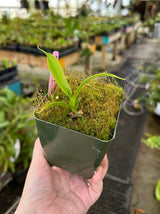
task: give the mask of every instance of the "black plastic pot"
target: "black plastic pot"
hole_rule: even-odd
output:
[[[49,8],[49,6],[48,1],[41,1],[41,9],[44,10],[48,10]]]
[[[98,36],[109,36],[113,35],[116,31],[114,28],[113,30],[106,32],[108,31],[104,31],[100,33],[95,34]]]
[[[39,51],[37,50],[36,46],[31,46],[23,45],[19,45],[18,50],[18,51],[26,53],[26,54],[30,54],[39,55]]]
[[[29,2],[26,0],[21,0],[21,8],[29,9]]]
[[[101,140],[79,132],[62,127],[58,125],[47,122],[39,119],[35,115],[36,124],[38,132],[39,137],[43,148],[45,156],[48,161],[50,165],[59,167],[68,171],[74,174],[78,174],[86,179],[90,178],[93,174],[96,168],[98,167],[106,153],[110,145],[110,142],[115,138],[119,115],[118,115],[117,119],[117,123],[114,131],[112,139],[105,141]]]
[[[79,50],[79,48],[74,46],[69,46],[71,47],[67,47],[64,49],[59,49],[60,57],[60,58],[66,56]]]
[[[16,75],[17,77],[17,66],[14,66],[7,69],[1,70],[0,71],[0,85],[10,80],[12,80]]]
[[[13,51],[18,51],[18,45],[14,44],[7,44],[3,46],[2,45],[2,49]]]
[[[66,56],[70,54],[78,51],[79,49],[79,48],[74,46],[70,46],[70,47],[63,48],[61,49],[57,49],[58,52],[59,50],[59,56],[60,58]],[[49,48],[42,47],[42,49],[46,51],[46,52],[53,53],[53,49]],[[34,53],[31,54],[34,54],[41,55],[45,56],[46,55],[42,52],[38,50],[35,50],[38,52]]]
[[[39,0],[35,0],[34,3],[35,10],[36,9],[41,9],[41,4]]]

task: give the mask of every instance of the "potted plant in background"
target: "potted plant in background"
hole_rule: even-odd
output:
[[[149,111],[153,112],[157,115],[160,116],[160,65],[158,61],[157,63],[156,63],[152,65],[148,66],[144,69],[144,67],[142,66],[138,69],[140,70],[138,71],[143,70],[143,73],[139,75],[139,79],[141,83],[146,83],[146,93],[145,91],[146,96],[143,99],[145,105]]]
[[[34,3],[35,10],[36,9],[41,9],[41,4],[39,0],[35,0]]]
[[[146,133],[146,137],[148,138],[142,139],[142,140],[146,145],[152,149],[156,149],[160,150],[160,136],[158,135],[152,135],[148,133]],[[156,199],[160,202],[160,178],[156,185],[155,190],[155,195]]]
[[[0,187],[2,188],[9,182],[11,177],[6,178],[7,172],[10,172],[9,175],[13,176],[13,174],[21,171],[28,167],[32,156],[33,142],[35,141],[36,135],[35,121],[31,113],[32,110],[30,106],[31,98],[23,98],[19,96],[12,91],[7,88],[0,89]],[[5,177],[5,179],[2,178]]]
[[[79,174],[85,178],[91,177],[103,158],[109,146],[111,140],[115,137],[116,129],[120,107],[120,104],[124,96],[123,89],[117,85],[113,84],[111,80],[107,82],[103,80],[96,79],[96,77],[102,77],[121,78],[109,73],[102,73],[93,75],[86,78],[86,75],[79,73],[68,72],[66,77],[56,57],[40,49],[42,51],[46,54],[49,68],[57,84],[53,90],[49,90],[48,96],[42,95],[38,95],[37,103],[37,107],[35,111],[35,118],[39,137],[44,150],[45,155],[49,163],[67,170],[75,174]]]
[[[10,62],[6,59],[2,60],[0,58],[0,84],[3,85],[4,85],[5,82],[10,80],[17,75],[17,69],[16,62],[14,62],[16,61]]]
[[[44,0],[42,1],[41,2],[41,9],[44,10],[48,10],[49,8],[49,6],[48,1]]]
[[[28,10],[29,8],[29,4],[28,0],[22,0],[20,1],[21,5],[21,8],[24,8]]]

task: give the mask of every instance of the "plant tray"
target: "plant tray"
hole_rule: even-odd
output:
[[[41,56],[45,55],[41,52],[35,47],[27,46],[19,46],[18,50],[21,52],[23,52],[27,54],[31,54],[40,56],[43,55]],[[72,53],[78,51],[78,48],[74,46],[70,46],[72,47],[63,48],[56,51],[59,51],[60,55],[60,58]],[[44,50],[50,53],[53,53],[53,50],[49,49],[43,48]]]
[[[16,66],[3,70],[0,71],[0,84],[3,84],[8,81],[11,80],[16,76],[17,76],[17,66]]]
[[[20,46],[16,45],[6,44],[8,45],[2,45],[0,48],[6,50],[14,51],[18,51],[18,47]]]
[[[107,31],[102,32],[98,34],[95,35],[98,36],[110,36],[117,32],[116,29],[114,29],[112,30],[107,32]]]

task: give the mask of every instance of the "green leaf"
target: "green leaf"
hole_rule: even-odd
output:
[[[15,171],[15,164],[11,162],[9,162],[9,167],[14,174]]]
[[[46,52],[38,47],[38,49],[42,51],[47,56],[47,60],[50,71],[56,82],[64,93],[70,98],[72,97],[72,91],[69,85],[65,76],[62,68],[60,63],[59,62],[56,57],[51,54]]]
[[[26,127],[27,125],[27,121],[23,121],[19,122],[16,128],[18,129],[22,129]]]
[[[75,104],[75,108],[77,109],[81,99],[80,97],[76,99]]]
[[[40,113],[47,108],[52,106],[55,105],[59,105],[64,106],[71,109],[72,108],[71,105],[61,102],[51,102],[53,103],[49,103],[49,104],[44,106],[39,112],[35,112],[38,113]]]
[[[14,104],[17,100],[17,99],[19,96],[14,92],[8,89],[6,89],[7,91],[7,99],[10,104]]]
[[[4,128],[8,126],[10,123],[10,122],[6,120],[7,121],[0,122],[0,128]]]
[[[0,111],[0,123],[5,121],[6,119],[5,112],[4,111]]]
[[[3,167],[4,172],[7,172],[9,165],[9,161],[7,159],[4,163],[4,169]]]
[[[28,121],[27,124],[29,127],[35,125],[35,120],[32,119]]]
[[[8,66],[8,61],[9,60],[5,59],[4,60],[5,69],[8,69],[9,65]]]
[[[157,184],[155,190],[155,194],[156,198],[160,203],[160,179]]]
[[[94,75],[89,77],[83,81],[77,89],[71,100],[70,104],[71,106],[75,106],[75,101],[80,91],[84,85],[92,79],[98,77],[108,76],[116,78],[123,80],[124,80],[126,79],[117,76],[113,74],[107,73],[99,73],[101,74],[96,74]]]
[[[12,107],[12,105],[10,105],[9,100],[8,102],[7,98],[3,97],[0,97],[0,105],[4,105],[8,107]]]
[[[160,136],[156,135],[153,135],[146,133],[147,139],[142,139],[142,143],[143,142],[149,147],[152,149],[154,149],[155,148],[160,150]]]

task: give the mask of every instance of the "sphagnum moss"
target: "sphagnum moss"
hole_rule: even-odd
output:
[[[117,115],[119,111],[120,104],[124,96],[124,93],[122,88],[110,82],[109,83],[99,78],[92,80],[85,85],[83,87],[79,95],[81,99],[78,109],[79,112],[81,109],[81,114],[76,117],[72,114],[70,109],[64,106],[54,105],[47,108],[43,110],[40,114],[38,113],[47,103],[47,101],[40,104],[35,113],[38,118],[61,126],[98,138],[104,140],[109,140],[112,136],[116,123]],[[76,74],[72,72],[67,72],[67,80],[71,86],[73,93],[77,87],[85,78],[85,76]],[[60,101],[69,102],[68,98],[56,84],[56,86],[50,98],[51,100],[56,102]]]

